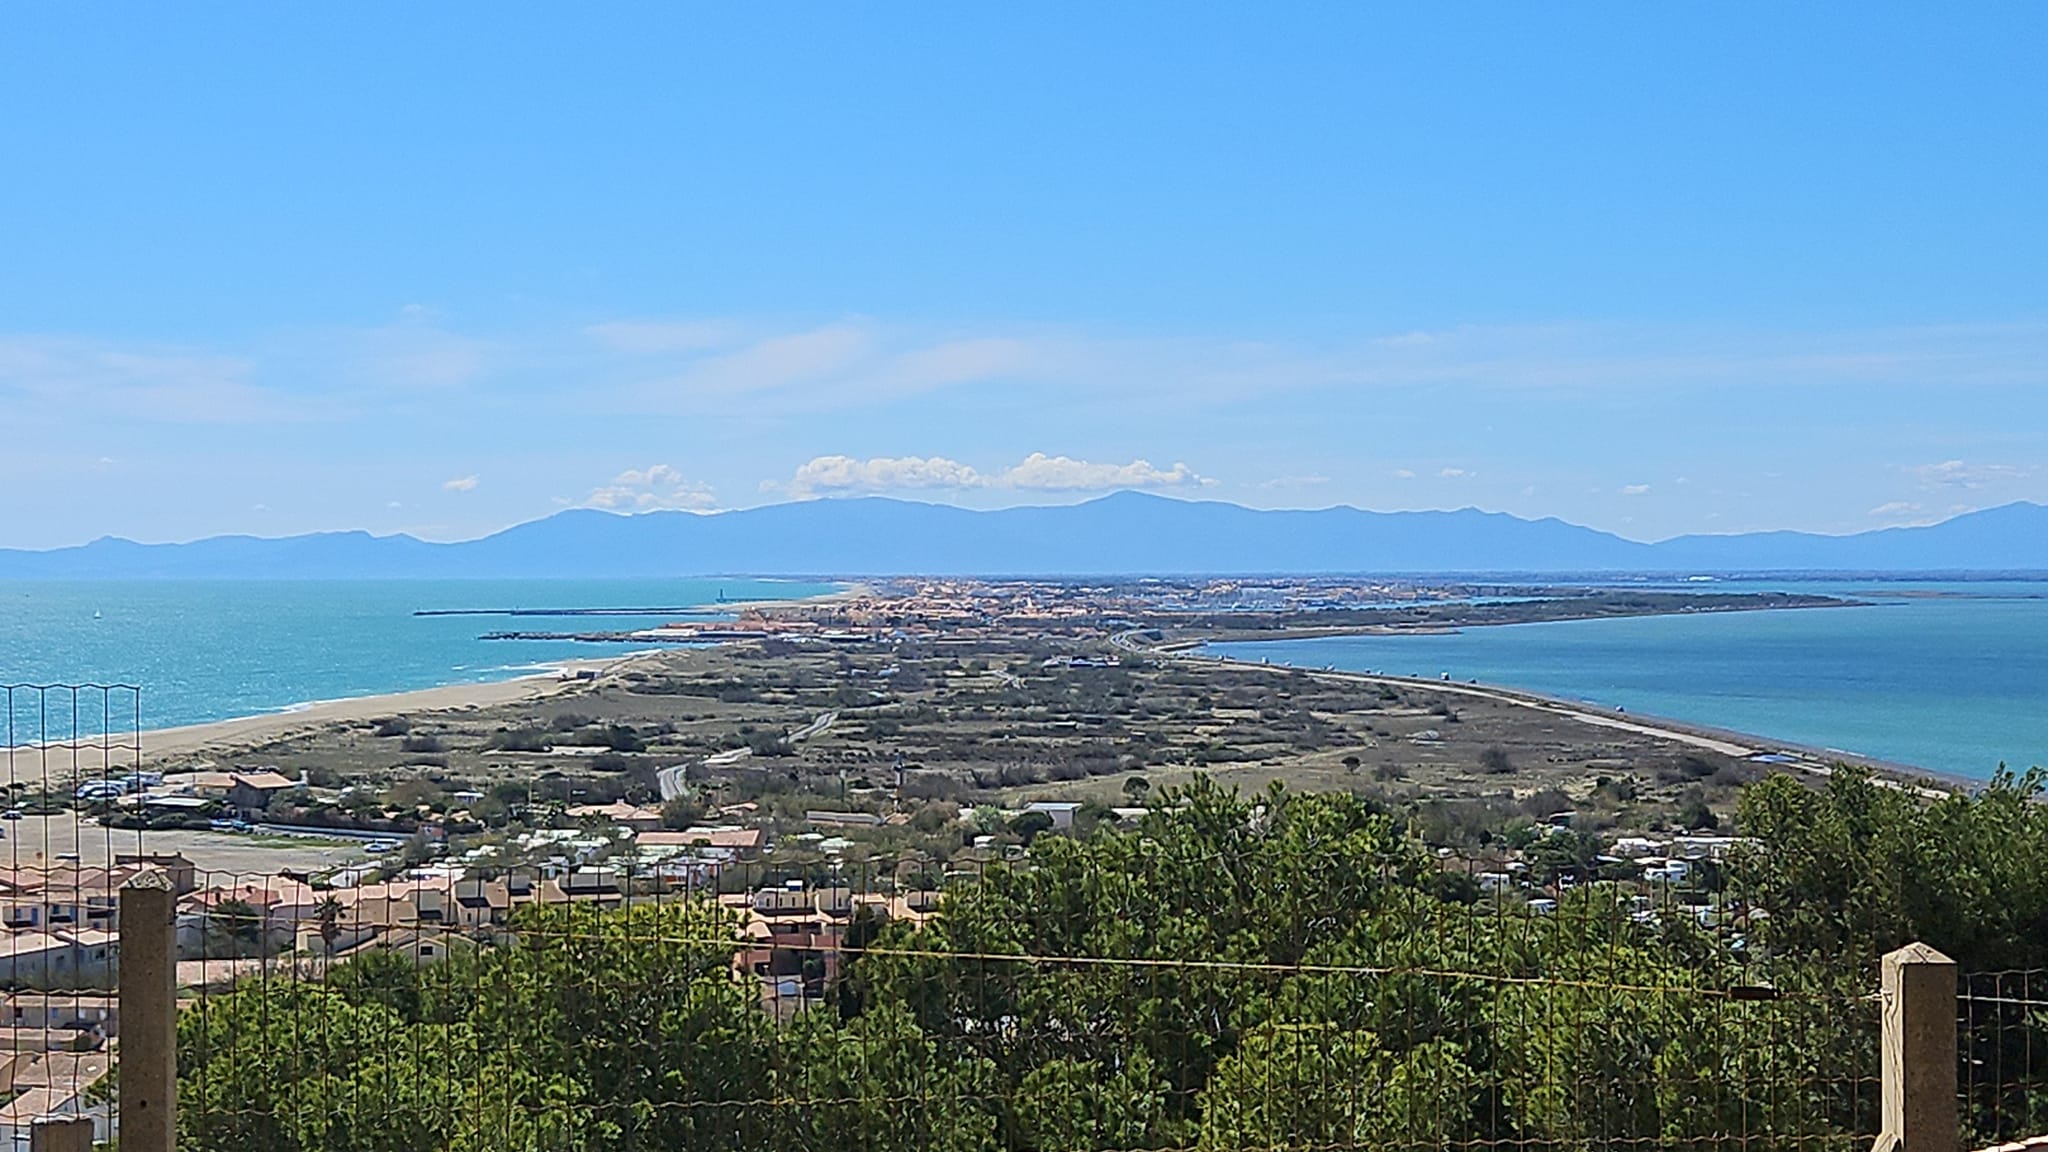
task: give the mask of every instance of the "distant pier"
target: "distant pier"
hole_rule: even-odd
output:
[[[730,608],[698,605],[682,607],[523,608],[517,609],[424,609],[413,612],[414,617],[475,617],[479,616],[534,617],[645,616],[698,616],[713,617],[731,614]]]

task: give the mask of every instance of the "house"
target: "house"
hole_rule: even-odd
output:
[[[1642,877],[1647,883],[1680,884],[1687,880],[1692,870],[1691,862],[1684,859],[1671,859],[1658,861],[1644,869]]]
[[[568,873],[556,880],[545,881],[538,886],[538,900],[547,904],[580,903],[594,903],[604,907],[614,907],[624,902],[617,873],[608,869],[581,868]]]
[[[104,1044],[104,1037],[90,1031],[70,1029],[18,1027],[0,1030],[0,1049],[8,1053],[11,1059],[26,1055],[32,1056],[56,1053],[76,1053],[96,1050]]]
[[[214,992],[229,991],[242,980],[258,978],[277,970],[278,962],[272,959],[258,958],[227,960],[180,960],[175,964],[177,988]]]
[[[1043,813],[1051,819],[1053,828],[1057,830],[1069,830],[1073,827],[1076,815],[1083,806],[1078,802],[1044,802],[1028,803],[1023,811]]]
[[[1484,892],[1504,891],[1512,887],[1514,882],[1510,873],[1499,871],[1483,871],[1478,873],[1475,878],[1480,890]]]
[[[813,810],[806,813],[806,821],[813,825],[871,827],[876,827],[882,825],[882,819],[878,814],[863,812],[850,812],[823,810]]]
[[[446,958],[454,951],[475,949],[475,944],[458,934],[443,930],[420,928],[406,928],[383,933],[344,953],[337,953],[338,958],[351,958],[374,951],[398,954],[420,964],[435,962]]]
[[[583,805],[567,808],[566,815],[574,820],[599,822],[640,831],[653,831],[661,828],[663,819],[660,809],[618,802],[601,805]]]
[[[1738,837],[1689,834],[1676,837],[1672,846],[1674,855],[1693,860],[1704,859],[1718,861],[1725,859],[1731,851],[1744,842]]]
[[[503,924],[509,916],[513,902],[512,886],[505,880],[488,881],[477,879],[467,879],[456,882],[445,907],[443,923],[454,923],[466,927],[479,927]]]
[[[281,878],[217,886],[195,892],[180,900],[176,925],[178,955],[181,959],[202,957],[227,948],[226,934],[240,932],[243,945],[259,943],[268,948],[281,948],[294,940],[298,924],[316,920],[326,895],[299,881]],[[253,915],[253,924],[243,919]]]
[[[643,832],[636,839],[636,845],[644,856],[651,858],[692,850],[701,856],[729,861],[754,855],[760,851],[766,835],[761,829],[724,825],[720,826],[696,826],[680,832],[668,831]]]
[[[141,798],[141,805],[150,812],[192,817],[205,816],[216,808],[217,801],[202,796],[181,794],[152,794]]]
[[[115,996],[90,993],[73,993],[57,994],[22,992],[7,997],[0,1004],[0,1029],[41,1029],[92,1032],[102,1037],[118,1036],[118,1002]]]
[[[178,896],[186,895],[196,890],[197,872],[196,865],[180,853],[117,853],[114,858],[115,869],[140,871],[145,868],[156,868],[162,870],[171,880]]]
[[[66,932],[27,931],[0,937],[0,984],[20,988],[79,987],[111,987],[118,955],[118,936],[94,929],[79,929]]]
[[[61,857],[55,866],[31,865],[0,869],[0,927],[13,931],[88,927],[112,931],[118,926],[118,891],[142,866],[122,863],[113,868],[85,867]]]
[[[92,1121],[92,1142],[96,1146],[111,1140],[113,1135],[109,1105],[104,1102],[88,1104],[85,1098],[85,1086],[73,1083],[31,1088],[0,1107],[0,1141],[6,1141],[9,1148],[30,1148],[35,1121],[41,1118],[63,1116],[84,1116]]]
[[[375,937],[380,929],[376,925],[353,921],[338,920],[331,924],[307,923],[297,926],[294,941],[295,951],[306,956],[339,956]]]
[[[0,1059],[0,1087],[11,1093],[40,1088],[62,1087],[79,1092],[106,1076],[112,1065],[112,1055],[103,1044],[86,1050],[18,1051]]]
[[[274,771],[265,770],[256,772],[233,774],[233,782],[225,797],[226,804],[251,817],[260,815],[277,796],[302,785]]]
[[[207,770],[167,775],[160,786],[164,793],[190,795],[212,800],[225,800],[237,781],[234,773]]]

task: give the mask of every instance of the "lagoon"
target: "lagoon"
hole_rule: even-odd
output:
[[[2003,763],[2018,769],[2048,763],[2048,582],[1955,583],[1814,582],[1768,584],[1743,580],[1716,590],[1813,592],[1857,598],[1867,606],[1599,620],[1473,628],[1446,634],[1360,636],[1210,645],[1207,651],[1236,658],[1315,667],[1473,680],[1982,779]]]

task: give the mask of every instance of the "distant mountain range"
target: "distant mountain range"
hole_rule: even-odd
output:
[[[1939,524],[1836,536],[1789,532],[1686,536],[1645,544],[1551,518],[1536,520],[1479,511],[1371,512],[1345,507],[1308,511],[1268,511],[1125,492],[1074,505],[981,511],[881,498],[806,501],[707,515],[668,511],[630,516],[574,509],[472,541],[439,543],[359,532],[321,533],[286,538],[216,537],[189,543],[147,545],[113,538],[51,551],[0,550],[0,579],[157,578],[431,578],[650,577],[696,575],[1063,575],[1246,573],[1726,573],[1772,571],[1944,572],[2048,570],[2048,505],[2017,503],[1955,517]]]

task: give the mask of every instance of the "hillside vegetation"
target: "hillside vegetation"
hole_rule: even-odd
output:
[[[2038,773],[1929,805],[1846,770],[1819,792],[1780,776],[1747,787],[1739,819],[1750,842],[1688,898],[1646,910],[1624,884],[1572,887],[1550,913],[1504,904],[1422,845],[1398,818],[1355,796],[1231,792],[1202,779],[1169,793],[1137,830],[1036,838],[1027,859],[958,886],[928,923],[859,921],[824,1005],[781,1013],[731,972],[733,924],[714,902],[671,898],[608,912],[576,907],[523,911],[515,944],[481,944],[431,965],[383,955],[340,966],[323,982],[271,979],[207,1000],[180,1024],[181,1120],[187,1147],[213,1149],[768,1149],[1039,1150],[1417,1147],[1858,1147],[1875,1128],[1875,964],[1883,951],[1915,938],[1948,952],[1969,973],[2048,966],[2048,820]],[[2048,1110],[2048,1023],[2023,1007],[1973,1018],[1969,1057],[1998,1078],[1973,1096],[1972,1124],[1984,1135]]]

